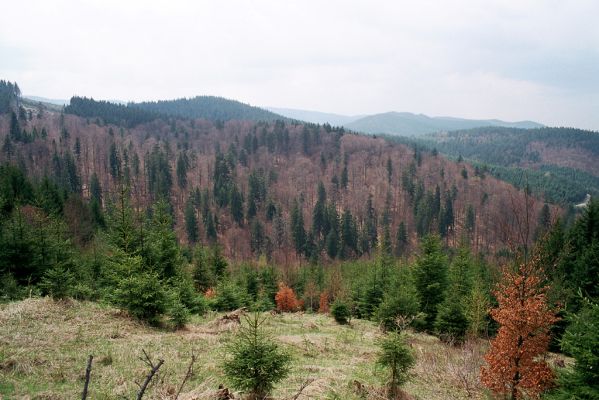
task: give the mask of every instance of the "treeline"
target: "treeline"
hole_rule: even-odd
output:
[[[268,121],[285,120],[286,118],[261,108],[252,106],[233,100],[226,99],[221,97],[207,96],[198,96],[191,98],[185,98],[173,100],[164,100],[153,102],[130,103],[128,107],[136,107],[148,111],[165,115],[194,119],[204,119],[212,121],[246,120],[251,121]]]
[[[232,100],[210,96],[200,96],[189,99],[183,99],[163,101],[121,104],[105,101],[99,101],[84,97],[72,97],[69,104],[65,107],[64,112],[86,118],[98,118],[105,124],[121,125],[129,128],[161,118],[166,119],[170,117],[194,119],[203,119],[220,123],[231,120],[248,121],[268,121],[285,120],[285,118],[263,109]]]
[[[64,112],[68,114],[73,114],[85,118],[96,118],[100,120],[105,124],[121,125],[130,128],[140,124],[147,123],[163,117],[163,115],[158,113],[145,110],[136,107],[104,101],[98,101],[91,98],[79,97],[71,97],[70,103],[64,108]]]

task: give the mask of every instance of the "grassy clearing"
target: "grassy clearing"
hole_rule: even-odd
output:
[[[76,399],[82,390],[87,356],[92,353],[95,357],[90,388],[90,399],[134,398],[138,388],[135,382],[140,382],[149,369],[140,359],[144,348],[154,359],[163,358],[165,362],[157,378],[144,399],[172,399],[186,371],[192,352],[197,356],[194,372],[179,398],[184,400],[212,398],[219,384],[227,384],[220,368],[225,343],[234,332],[234,326],[218,324],[218,314],[212,313],[202,318],[195,317],[184,331],[173,332],[148,327],[134,321],[114,308],[92,303],[71,301],[58,303],[48,299],[30,299],[0,306],[0,399]],[[376,339],[381,333],[373,322],[354,320],[350,326],[339,326],[329,316],[298,314],[272,315],[267,324],[270,333],[292,352],[294,358],[291,375],[278,386],[274,394],[276,398],[291,398],[305,380],[312,379],[299,398],[353,399],[376,398],[375,389],[381,387],[381,380],[375,369]],[[409,339],[417,358],[412,379],[404,388],[415,399],[436,399],[483,398],[478,380],[478,371],[483,350],[483,342],[469,344],[461,348],[446,346],[433,336],[410,333]],[[370,394],[360,394],[358,389],[362,384]]]

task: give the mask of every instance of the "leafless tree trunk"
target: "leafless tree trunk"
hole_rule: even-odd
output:
[[[92,367],[93,355],[89,355],[89,356],[86,369],[85,379],[84,388],[82,394],[82,400],[84,400],[87,398],[88,390],[90,379]]]

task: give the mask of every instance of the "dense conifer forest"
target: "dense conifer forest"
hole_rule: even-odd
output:
[[[529,129],[494,127],[486,127],[433,134],[409,140],[414,144],[419,144],[430,149],[435,149],[455,159],[465,158],[474,163],[479,173],[487,173],[520,187],[529,186],[534,192],[545,197],[548,201],[564,205],[571,205],[581,202],[587,193],[596,197],[599,192],[599,132],[570,128],[554,128],[548,127]],[[406,138],[398,140],[406,143]]]
[[[261,108],[255,107],[232,100],[211,96],[198,96],[196,97],[187,99],[165,100],[153,102],[130,103],[129,106],[140,108],[149,111],[180,118],[203,119],[211,121],[244,120],[259,121],[269,121],[269,122],[286,119],[279,115]]]

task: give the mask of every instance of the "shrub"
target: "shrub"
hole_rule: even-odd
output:
[[[400,386],[408,380],[408,371],[415,365],[415,359],[409,347],[405,342],[404,337],[400,334],[395,332],[391,332],[379,342],[380,350],[377,359],[377,365],[386,370],[386,383],[388,387],[388,395],[391,400],[397,398]]]
[[[239,308],[245,304],[245,300],[243,294],[239,288],[235,284],[228,282],[226,283],[222,283],[217,286],[215,296],[211,299],[212,308],[218,311],[231,311]]]
[[[158,317],[167,310],[167,298],[161,282],[155,274],[144,272],[139,272],[134,275],[122,279],[119,283],[114,295],[114,302],[120,307],[128,311],[132,316],[144,321],[154,324],[158,322]]]
[[[346,324],[350,321],[351,315],[350,308],[347,303],[340,299],[336,299],[333,303],[331,309],[331,313],[337,323],[342,324]]]
[[[72,292],[74,284],[74,278],[71,272],[67,268],[60,264],[56,264],[45,272],[40,283],[40,287],[43,294],[51,296],[54,299],[64,299],[72,295]]]
[[[370,281],[362,296],[359,300],[359,308],[358,313],[362,318],[369,319],[373,317],[383,298],[384,293],[381,284],[377,283],[373,285]]]
[[[282,283],[279,285],[279,289],[275,296],[275,300],[278,311],[287,312],[293,312],[299,310],[300,304],[292,288],[289,287]]]
[[[464,339],[469,326],[469,322],[466,316],[462,305],[458,301],[448,298],[439,306],[435,323],[435,328],[440,338],[445,342],[454,341],[458,343],[462,343]]]
[[[256,301],[253,302],[250,307],[250,310],[253,311],[261,312],[273,310],[275,308],[275,304],[272,298],[262,289],[258,294]]]
[[[318,312],[321,313],[327,313],[330,311],[329,304],[329,297],[328,292],[325,291],[320,294],[319,301],[319,307]]]
[[[265,320],[256,313],[250,316],[246,316],[235,339],[227,346],[228,354],[223,364],[223,369],[232,386],[235,388],[249,393],[249,399],[262,400],[270,393],[276,383],[288,376],[291,357],[288,353],[281,350],[278,345],[264,334],[262,326]]]
[[[195,309],[191,311],[198,315],[203,315],[207,313],[210,307],[209,308],[209,303],[205,296],[201,294],[197,294],[199,295],[196,295],[195,305]]]
[[[407,323],[417,316],[419,309],[419,303],[417,294],[413,288],[402,286],[399,290],[387,292],[384,297],[383,301],[377,310],[376,316],[384,331],[395,331],[400,330],[405,327],[398,324],[398,320],[402,320]]]
[[[7,273],[0,276],[0,281],[3,283],[0,286],[0,301],[8,301],[22,299],[25,295],[25,291],[18,283],[11,273]]]
[[[599,336],[599,304],[593,303],[589,300],[585,300],[585,304],[579,314],[569,316],[568,320],[571,324],[567,329],[561,341],[562,350],[571,355],[575,360],[574,365],[570,368],[560,371],[558,378],[558,387],[547,398],[553,400],[565,400],[574,399],[587,400],[599,399],[599,354],[598,350]]]
[[[175,295],[182,304],[187,308],[189,312],[196,314],[202,314],[206,313],[207,305],[203,297],[204,296],[198,296],[193,285],[192,280],[184,276],[179,278],[174,288],[175,292]]]
[[[190,313],[187,307],[177,298],[175,298],[169,310],[169,314],[170,320],[173,325],[173,328],[177,330],[183,328],[189,319]]]

